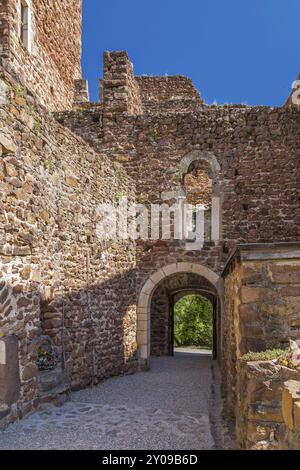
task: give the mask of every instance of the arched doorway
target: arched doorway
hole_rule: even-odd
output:
[[[208,268],[202,265],[194,263],[175,263],[162,268],[151,276],[145,284],[141,291],[138,301],[137,320],[137,338],[139,354],[140,367],[145,368],[150,366],[151,344],[151,316],[153,325],[153,315],[151,311],[153,307],[152,301],[162,290],[164,298],[164,308],[162,312],[162,318],[165,323],[160,332],[161,336],[160,341],[165,355],[170,354],[170,333],[172,326],[170,323],[170,317],[176,296],[181,295],[187,292],[197,292],[212,299],[214,307],[214,316],[215,320],[214,333],[214,356],[216,359],[221,348],[221,327],[222,305],[222,281],[218,275]]]
[[[165,278],[157,287],[154,291],[152,296],[150,308],[150,354],[154,356],[165,356],[174,354],[174,311],[176,303],[182,298],[189,295],[198,295],[209,300],[212,306],[212,321],[214,358],[217,359],[217,303],[217,292],[213,285],[202,276],[195,273],[179,272]]]

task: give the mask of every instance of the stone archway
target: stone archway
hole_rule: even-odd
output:
[[[183,273],[189,273],[196,274],[210,283],[215,289],[217,296],[220,320],[221,321],[223,306],[223,283],[221,278],[212,270],[200,264],[194,263],[181,262],[168,265],[161,268],[158,271],[151,275],[144,285],[138,297],[137,312],[137,338],[140,368],[148,368],[150,364],[150,347],[151,343],[150,336],[151,304],[152,297],[155,291],[164,280],[173,275]],[[219,343],[219,348],[221,348],[221,337]]]
[[[221,169],[220,165],[217,159],[213,153],[206,151],[194,150],[184,156],[180,163],[180,171],[183,176],[187,173],[190,166],[192,162],[199,160],[207,163],[210,168],[213,178],[220,173]]]

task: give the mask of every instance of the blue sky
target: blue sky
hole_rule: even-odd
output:
[[[185,75],[190,77],[207,103],[245,103],[253,105],[281,105],[289,95],[292,81],[296,79],[300,69],[300,0],[91,0],[83,0],[83,75],[89,80],[91,100],[98,101],[98,78],[102,78],[102,55],[104,50],[127,50],[134,65],[135,75]]]

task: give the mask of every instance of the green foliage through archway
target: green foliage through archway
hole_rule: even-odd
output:
[[[210,301],[198,295],[188,295],[179,300],[175,305],[174,310],[174,338],[175,346],[190,346],[208,348],[212,349],[213,335],[213,329],[212,322],[213,308]]]

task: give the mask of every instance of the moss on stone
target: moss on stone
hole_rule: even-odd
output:
[[[26,93],[26,90],[24,86],[20,85],[15,85],[17,86],[12,86],[12,89],[15,95],[15,97],[24,97]]]

